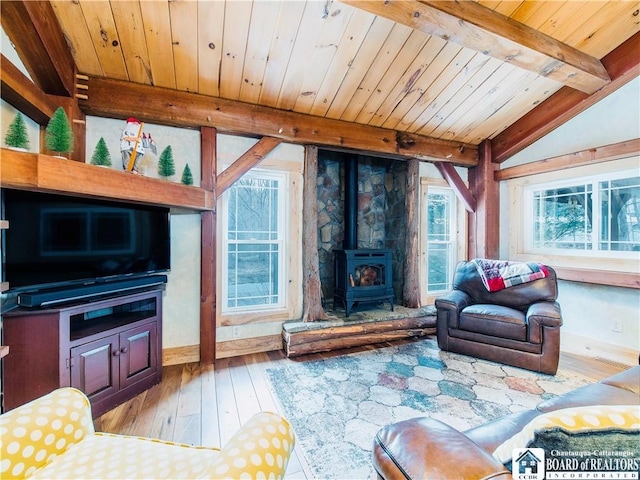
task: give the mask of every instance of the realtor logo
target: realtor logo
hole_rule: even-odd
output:
[[[545,476],[545,453],[544,449],[538,448],[519,448],[512,451],[512,478],[518,480],[544,480]]]

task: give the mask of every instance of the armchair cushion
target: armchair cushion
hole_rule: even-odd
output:
[[[94,432],[89,401],[83,393],[73,388],[62,388],[0,416],[0,478],[88,479],[93,478],[135,479],[146,478],[153,479],[260,478],[283,478],[295,441],[293,433],[287,421],[274,413],[262,412],[255,415],[239,429],[222,449],[194,446],[146,438]]]
[[[512,308],[499,305],[476,304],[465,308],[460,315],[459,327],[460,329],[492,336],[506,338],[523,341],[527,341],[527,326],[525,322],[525,315],[521,312]]]

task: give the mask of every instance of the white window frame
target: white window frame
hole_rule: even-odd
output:
[[[532,233],[532,224],[529,220],[532,212],[532,191],[560,185],[580,184],[584,179],[593,180],[596,189],[593,193],[595,202],[598,194],[598,181],[619,178],[629,172],[637,172],[639,156],[633,156],[628,158],[512,179],[507,182],[510,224],[509,237],[509,259],[521,261],[538,261],[557,267],[576,269],[600,270],[630,273],[640,273],[640,252],[556,249],[533,248],[531,243]],[[594,224],[592,234],[597,241],[598,226]]]
[[[526,252],[584,257],[596,255],[604,257],[619,258],[637,258],[637,253],[631,251],[603,250],[599,249],[601,232],[600,191],[599,184],[603,181],[609,181],[638,176],[638,171],[627,170],[618,172],[610,172],[605,174],[582,177],[527,186],[524,190],[525,217],[532,216],[534,209],[534,194],[538,191],[566,187],[591,185],[592,221],[592,228],[590,236],[591,249],[571,249],[534,247],[534,238],[533,223],[525,223],[525,232],[524,247]]]
[[[274,155],[266,158],[261,162],[260,167],[251,169],[248,173],[261,172],[278,172],[287,174],[286,194],[283,213],[287,222],[285,233],[282,257],[283,264],[282,277],[285,298],[283,306],[266,309],[261,305],[242,310],[224,311],[223,306],[225,302],[223,292],[226,279],[222,262],[227,262],[223,247],[226,232],[225,223],[226,199],[224,194],[218,199],[217,210],[216,254],[217,258],[218,281],[216,288],[218,301],[216,311],[217,327],[253,328],[261,335],[265,333],[258,327],[250,327],[250,324],[264,324],[300,318],[302,314],[302,188],[303,162],[280,159]],[[219,339],[228,334],[230,339],[236,335],[219,329]],[[230,164],[226,162],[219,164],[219,172],[225,170]]]
[[[229,196],[233,186],[223,193],[221,202],[222,222],[222,233],[221,237],[222,249],[221,265],[222,301],[220,306],[223,313],[244,313],[258,310],[265,311],[270,311],[284,308],[287,303],[287,295],[286,286],[288,279],[285,261],[286,255],[286,233],[288,229],[288,218],[286,206],[286,202],[289,195],[289,176],[287,172],[280,172],[257,169],[253,169],[243,177],[263,180],[278,181],[278,189],[277,210],[278,214],[277,225],[277,239],[273,241],[258,242],[256,243],[278,244],[278,279],[277,283],[278,301],[274,303],[248,306],[228,307],[229,286],[227,281],[229,273],[229,244],[228,235],[229,217],[228,213],[229,201]],[[250,243],[250,241],[239,241],[236,243]]]
[[[427,223],[427,211],[426,206],[430,190],[441,191],[447,190],[451,192],[454,203],[450,211],[451,217],[450,224],[455,230],[452,236],[454,240],[454,254],[451,267],[451,278],[447,281],[452,282],[456,264],[461,261],[466,259],[467,245],[467,213],[462,203],[452,189],[445,180],[436,178],[422,177],[420,183],[420,228],[419,232],[420,252],[420,265],[419,270],[421,305],[432,305],[436,299],[451,288],[431,292],[427,290],[428,254]]]

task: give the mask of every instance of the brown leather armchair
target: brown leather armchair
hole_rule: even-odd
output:
[[[544,373],[555,374],[558,366],[560,340],[561,310],[557,300],[557,279],[555,271],[548,266],[548,277],[490,292],[486,289],[474,262],[461,262],[457,267],[454,275],[453,290],[436,300],[438,345],[441,350],[455,352]]]

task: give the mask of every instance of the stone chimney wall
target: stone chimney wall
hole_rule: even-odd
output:
[[[404,214],[404,201],[406,189],[406,162],[363,156],[358,156],[358,203],[357,228],[358,248],[388,248],[393,250],[393,284],[396,298],[402,299],[403,274],[406,221]],[[344,175],[343,160],[347,154],[320,150],[318,157],[318,173],[317,184],[318,206],[318,239],[320,280],[324,297],[328,308],[332,306],[334,282],[334,257],[333,250],[343,248],[344,230]]]

